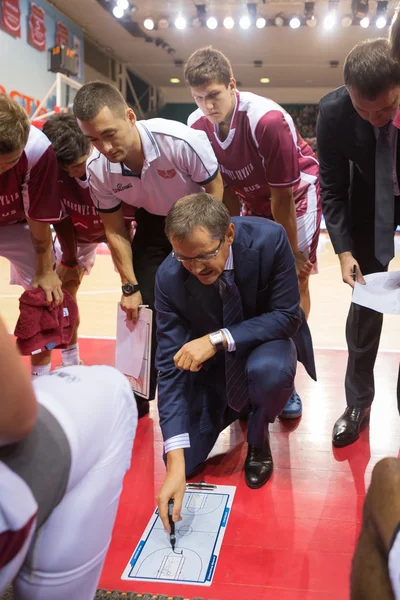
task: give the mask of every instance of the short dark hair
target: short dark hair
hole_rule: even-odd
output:
[[[228,87],[233,74],[231,63],[225,55],[220,51],[209,46],[197,50],[190,56],[186,64],[184,74],[186,80],[190,87],[199,87],[208,83],[215,81]]]
[[[389,35],[389,41],[391,48],[392,54],[395,60],[400,61],[400,23],[399,12],[397,11],[394,17],[390,28]]]
[[[21,150],[26,146],[28,139],[31,125],[27,114],[24,108],[4,94],[0,94],[0,154],[7,154]]]
[[[99,81],[94,81],[83,85],[78,91],[75,97],[73,107],[73,111],[76,118],[82,121],[89,121],[96,117],[102,108],[107,107],[117,116],[124,117],[127,104],[119,90],[115,86]]]
[[[396,86],[400,86],[400,64],[393,56],[389,41],[385,38],[378,38],[363,41],[355,46],[346,58],[344,66],[344,83],[349,88],[353,88],[362,96],[369,100],[373,100],[381,93]]]
[[[186,196],[176,201],[166,217],[165,228],[166,235],[170,239],[175,239],[179,241],[184,241],[191,235],[196,228],[201,227],[209,232],[211,239],[215,240],[219,240],[223,239],[231,222],[228,210],[223,203],[213,196],[205,192],[202,192]]]
[[[74,116],[69,113],[54,115],[47,120],[42,129],[43,133],[47,136],[51,143],[56,154],[57,160],[61,165],[66,166],[73,164],[86,155],[90,154],[91,143],[81,131]]]

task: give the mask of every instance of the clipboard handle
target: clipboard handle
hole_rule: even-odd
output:
[[[213,484],[209,484],[204,481],[200,481],[202,482],[192,483],[187,483],[186,488],[188,491],[197,490],[203,490],[212,491],[216,489],[217,489],[217,485]]]

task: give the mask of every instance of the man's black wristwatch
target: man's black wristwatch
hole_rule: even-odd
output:
[[[122,292],[124,296],[130,296],[134,294],[135,293],[140,291],[140,288],[138,284],[127,283],[123,285],[122,286]]]

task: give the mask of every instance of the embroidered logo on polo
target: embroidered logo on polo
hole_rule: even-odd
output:
[[[125,184],[127,185],[122,185],[120,182],[115,189],[114,187],[112,192],[117,193],[121,192],[125,190],[133,187],[131,183]]]
[[[165,179],[171,179],[176,176],[177,172],[175,169],[165,170],[157,169],[158,174]]]

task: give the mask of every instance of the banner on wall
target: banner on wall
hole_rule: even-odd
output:
[[[37,49],[42,52],[46,50],[46,37],[45,14],[43,9],[34,3],[32,1],[31,5],[31,9],[29,17],[29,27],[28,38],[29,44]]]
[[[69,32],[68,28],[65,24],[60,21],[58,21],[56,25],[56,39],[55,44],[58,45],[65,45],[65,46],[69,47]]]
[[[1,0],[1,15],[2,13],[1,22],[1,26],[3,30],[15,37],[21,37],[21,16],[20,5],[19,0]]]

